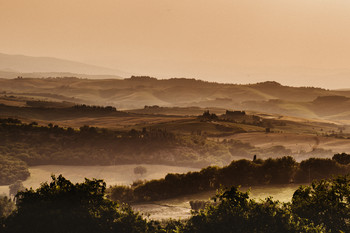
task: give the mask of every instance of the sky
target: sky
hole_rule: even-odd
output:
[[[68,59],[113,68],[136,74],[154,76],[159,78],[182,77],[202,79],[212,81],[232,83],[249,83],[267,80],[275,80],[287,85],[302,86],[318,86],[333,88],[350,87],[350,20],[350,0],[344,0],[125,0],[0,0],[0,53],[19,54],[34,56],[47,56]]]

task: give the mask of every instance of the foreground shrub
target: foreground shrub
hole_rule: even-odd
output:
[[[2,232],[11,233],[27,233],[25,232],[45,233],[49,232],[54,233],[72,232],[77,233],[83,232],[86,233],[95,233],[99,232],[103,233],[114,232],[147,232],[147,223],[139,214],[132,211],[130,207],[126,206],[120,206],[116,203],[105,198],[106,184],[101,180],[90,180],[86,179],[84,183],[73,184],[68,180],[61,176],[57,178],[53,176],[50,184],[46,183],[42,184],[36,191],[32,189],[17,193],[17,210],[10,215],[4,222],[4,228]]]
[[[192,202],[193,206],[202,207],[197,211],[193,211],[190,218],[182,221],[176,220],[169,220],[162,222],[147,220],[137,213],[133,212],[129,206],[119,204],[105,198],[106,184],[101,180],[90,180],[86,179],[84,183],[73,184],[61,176],[53,178],[50,184],[45,183],[37,190],[31,189],[17,193],[17,209],[13,211],[13,202],[6,198],[0,199],[0,209],[3,213],[0,219],[0,232],[9,233],[42,233],[46,232],[59,233],[64,232],[81,233],[96,233],[128,232],[162,233],[166,232],[173,233],[253,233],[260,232],[264,233],[335,232],[350,232],[350,177],[347,175],[327,180],[315,181],[309,186],[301,186],[295,192],[291,203],[282,203],[268,198],[258,201],[249,199],[249,192],[241,192],[236,186],[220,190],[213,199],[214,202]],[[128,189],[120,189],[120,195],[128,195]]]
[[[236,186],[220,192],[215,199],[220,203],[217,205],[210,205],[200,212],[192,216],[185,225],[182,232],[188,233],[192,232],[211,233],[238,232],[236,233],[259,232],[279,233],[282,232],[322,232],[322,226],[314,226],[314,224],[309,221],[293,216],[289,207],[289,205],[280,203],[269,198],[261,202],[257,202],[249,199],[249,192],[240,192]]]
[[[291,206],[293,213],[297,216],[311,220],[316,224],[323,224],[326,228],[332,232],[350,232],[350,177],[347,175],[327,180],[315,181],[309,186],[302,186],[294,193]]]

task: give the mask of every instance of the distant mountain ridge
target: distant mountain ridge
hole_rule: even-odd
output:
[[[126,73],[119,70],[92,65],[79,62],[62,59],[55,58],[51,57],[37,57],[21,55],[12,55],[0,53],[0,70],[11,73],[12,72],[26,73],[41,72],[61,72],[82,74],[93,75],[113,75],[122,76],[126,74]]]

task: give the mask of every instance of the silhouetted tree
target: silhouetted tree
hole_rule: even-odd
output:
[[[24,188],[22,181],[16,181],[16,182],[10,185],[9,188],[9,195],[11,196],[15,196],[19,191],[23,191],[25,190],[25,186]]]
[[[36,191],[32,189],[17,193],[17,210],[7,218],[4,224],[6,228],[1,232],[10,233],[30,232],[41,233],[45,233],[49,232],[54,233],[70,232],[79,233],[92,233],[101,232],[105,233],[120,232],[147,232],[147,223],[141,216],[133,212],[129,206],[120,206],[116,203],[105,198],[106,184],[101,180],[90,180],[86,179],[84,183],[73,184],[68,180],[61,176],[57,178],[53,176],[50,184],[46,183],[42,184]]]
[[[147,173],[147,168],[143,166],[138,166],[134,168],[134,173],[136,174],[140,174],[141,176],[146,173]]]
[[[302,218],[308,219],[312,221],[316,224],[321,224],[325,226],[329,232],[350,232],[350,177],[349,176],[340,176],[334,179],[315,181],[309,186],[302,186],[297,190],[295,192],[292,199],[292,203],[291,207],[294,214]]]
[[[253,200],[249,199],[249,192],[240,192],[237,187],[234,186],[229,189],[223,190],[216,195],[213,201],[218,201],[218,205],[208,205],[198,213],[194,213],[192,217],[186,222],[183,231],[185,233],[222,233],[233,232],[237,233],[258,232],[264,232],[275,233],[288,232],[292,233],[301,232],[321,232],[323,227],[315,227],[313,224],[292,215],[288,206],[282,204],[269,198],[261,202],[257,202]]]
[[[15,205],[14,201],[13,201],[9,198],[5,196],[1,197],[0,195],[0,219],[6,217],[15,209]],[[1,231],[1,220],[0,222],[0,233]]]
[[[334,160],[341,164],[342,164],[346,165],[350,163],[350,154],[343,153],[339,154],[340,153],[336,154],[332,157],[332,160]]]

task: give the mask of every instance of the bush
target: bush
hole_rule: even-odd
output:
[[[340,153],[336,154],[332,157],[332,160],[334,160],[340,164],[346,165],[350,163],[350,154],[343,153],[339,154]]]
[[[218,194],[215,199],[220,204],[216,205],[210,205],[198,213],[196,213],[187,221],[182,229],[184,233],[218,233],[235,232],[239,233],[260,232],[278,233],[285,232],[321,232],[322,228],[302,219],[293,216],[288,205],[286,205],[268,198],[262,202],[258,202],[249,199],[249,192],[240,192],[237,187],[234,186],[229,189],[222,190]]]
[[[6,219],[4,223],[4,230],[1,232],[10,233],[28,232],[45,233],[50,232],[54,233],[71,232],[77,233],[81,232],[88,233],[104,232],[102,233],[115,232],[147,232],[147,223],[139,214],[132,211],[130,207],[123,205],[121,206],[116,203],[104,198],[106,188],[105,183],[101,180],[90,180],[86,179],[84,183],[73,184],[68,180],[61,176],[57,178],[53,176],[50,184],[44,183],[36,190],[32,189],[17,193],[17,210]]]
[[[0,197],[0,219],[6,217],[15,209],[15,205],[14,201],[13,201],[9,198],[5,196],[4,197]],[[1,226],[0,228],[1,230]]]
[[[316,224],[324,225],[330,232],[350,232],[350,175],[345,176],[340,176],[336,178],[325,180],[315,181],[309,186],[302,186],[294,193],[292,201],[292,209],[294,214],[299,217],[311,220]]]
[[[138,166],[134,168],[134,173],[136,174],[140,174],[141,176],[146,173],[147,173],[147,168],[142,166]]]
[[[13,183],[19,180],[26,180],[29,176],[30,174],[28,170],[28,167],[25,162],[13,157],[0,155],[0,185],[8,185]]]

